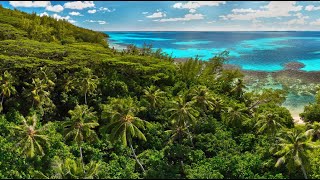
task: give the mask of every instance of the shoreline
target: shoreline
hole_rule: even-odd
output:
[[[306,123],[299,117],[301,116],[292,116],[294,123],[294,124],[303,125]]]
[[[245,77],[249,83],[254,83],[254,80],[260,79],[267,79],[270,74],[273,78],[278,80],[281,79],[285,80],[285,84],[287,85],[294,86],[296,85],[295,81],[299,81],[304,83],[302,84],[320,84],[320,71],[310,71],[310,72],[299,70],[301,69],[295,69],[289,68],[291,69],[284,69],[279,71],[273,72],[255,71],[243,70],[239,70],[243,73],[244,73]],[[302,118],[298,115],[304,111],[304,106],[308,105],[304,102],[300,103],[305,105],[301,106],[302,107],[296,106],[292,106],[282,105],[282,107],[284,107],[289,110],[294,122],[294,124],[300,125],[301,124],[305,124],[305,122],[301,119]],[[286,102],[289,98],[287,96]],[[306,85],[302,85],[302,87],[304,86],[308,86]]]
[[[243,70],[240,66],[229,64],[224,64],[224,69],[239,69],[244,75],[245,80],[249,85],[255,83],[257,80],[262,81],[266,81],[270,74],[275,83],[279,83],[279,80],[285,83],[286,86],[294,86],[298,84],[294,81],[303,82],[299,85],[306,86],[310,84],[320,84],[320,71],[304,71],[300,69],[304,67],[304,64],[294,61],[283,65],[284,69],[282,70],[269,72],[265,71],[253,70]],[[304,111],[304,105],[302,107],[293,105],[291,106],[285,105],[281,106],[288,109],[293,119],[294,123],[298,125],[301,124],[306,124],[301,118],[299,114]],[[174,58],[174,62],[178,63],[181,62],[185,62],[189,58]],[[300,102],[303,104],[307,104],[304,102]]]
[[[253,84],[258,81],[264,81],[271,75],[274,80],[275,78],[277,82],[280,79],[284,79],[289,82],[285,82],[286,86],[291,86],[296,85],[296,81],[300,81],[306,84],[314,83],[315,84],[320,84],[320,71],[304,71],[300,69],[306,66],[302,63],[293,61],[282,65],[284,69],[277,71],[247,70],[243,70],[240,66],[231,64],[224,64],[223,67],[225,69],[237,69],[241,71],[244,75],[244,80],[248,85]],[[296,113],[296,106],[290,107],[286,106],[286,107],[290,112],[295,124],[304,124],[305,122],[301,120],[299,114],[304,111],[302,107]],[[109,46],[113,46],[115,49],[119,50],[125,48],[124,46],[115,43],[115,45],[111,40],[111,44],[109,41]],[[186,61],[191,58],[173,58],[174,63],[182,63]],[[282,107],[285,107],[283,104]]]

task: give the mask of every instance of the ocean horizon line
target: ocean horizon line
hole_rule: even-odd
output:
[[[184,30],[180,31],[171,31],[165,30],[161,31],[157,30],[149,30],[151,31],[147,30],[112,30],[110,31],[97,31],[100,32],[320,32],[320,30],[290,30],[282,31],[278,30],[270,31],[241,31],[243,30],[235,31],[227,31],[229,30],[223,31],[182,31]]]

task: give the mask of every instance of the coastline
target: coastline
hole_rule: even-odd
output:
[[[303,82],[307,86],[312,83],[315,84],[320,84],[320,71],[307,71],[299,70],[305,66],[303,63],[293,61],[283,65],[284,69],[277,71],[271,71],[271,72],[255,70],[243,70],[240,66],[231,64],[224,64],[223,67],[225,69],[237,69],[241,71],[245,75],[244,80],[249,86],[257,82],[257,80],[263,83],[268,83],[268,76],[272,75],[270,76],[278,83],[279,79],[286,83],[284,84],[288,87],[296,85],[296,81]],[[289,110],[293,119],[296,124],[304,124],[299,115],[305,109],[300,105],[298,109],[297,106],[293,106],[283,105],[285,107]],[[125,46],[114,43],[109,41],[109,46],[119,50],[125,49]],[[188,60],[190,58],[173,58],[175,63],[182,63]],[[307,103],[301,103],[306,104]]]
[[[293,86],[297,85],[295,81],[302,82],[302,86],[308,86],[308,84],[320,84],[320,71],[304,71],[299,69],[304,68],[304,64],[297,62],[291,62],[284,65],[284,69],[279,71],[270,72],[253,70],[244,70],[240,67],[236,65],[228,64],[224,64],[224,69],[238,69],[245,75],[244,79],[247,84],[252,84],[257,82],[257,79],[265,83],[268,83],[268,76],[272,75],[271,76],[274,81],[273,83],[279,83],[279,79],[280,80],[284,81],[286,86]],[[304,107],[308,103],[303,103],[304,105],[297,106],[295,105],[281,105],[287,108],[290,112],[295,124],[305,124],[305,122],[300,118],[299,114],[304,111]],[[178,63],[185,62],[189,58],[174,58],[174,62]]]

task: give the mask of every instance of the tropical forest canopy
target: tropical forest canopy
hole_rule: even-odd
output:
[[[257,92],[246,92],[241,71],[233,69],[225,69],[223,65],[228,59],[228,51],[218,54],[206,62],[193,58],[181,63],[174,62],[173,58],[159,49],[153,52],[148,44],[141,49],[130,45],[126,50],[118,51],[108,47],[107,35],[75,26],[64,20],[58,20],[45,16],[41,17],[16,10],[10,10],[0,7],[0,155],[0,178],[185,178],[189,179],[200,178],[320,178],[320,151],[319,147],[320,129],[320,95],[317,102],[306,107],[301,115],[306,125],[295,125],[289,111],[280,105],[285,101],[287,91],[267,89]]]

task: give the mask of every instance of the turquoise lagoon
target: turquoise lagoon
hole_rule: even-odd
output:
[[[300,70],[308,72],[320,71],[320,32],[314,32],[310,31],[306,32],[299,31],[297,32],[293,31],[287,32],[280,31],[274,32],[210,32],[180,32],[105,32],[110,36],[109,40],[109,44],[117,49],[124,49],[126,45],[131,44],[141,47],[145,44],[151,44],[154,50],[160,48],[165,52],[176,58],[188,58],[197,56],[201,59],[205,61],[225,50],[229,51],[229,57],[228,64],[236,65],[244,70],[254,71],[273,72],[278,72],[285,69],[285,64],[292,62],[298,62],[305,65]],[[303,107],[309,103],[314,101],[314,95],[300,95],[289,93],[286,101],[283,105],[286,107],[296,116],[303,111]],[[264,86],[267,88],[279,88],[281,85],[274,83],[276,84]],[[304,89],[307,85],[301,85]]]
[[[320,56],[320,32],[106,32],[110,37],[109,42],[113,45],[124,47],[129,44],[134,44],[140,48],[145,44],[152,44],[154,49],[160,48],[165,52],[172,55],[177,58],[188,58],[197,56],[204,60],[207,60],[217,54],[225,50],[229,51],[230,58],[228,63],[240,66],[243,70],[257,70],[271,72],[283,70],[286,63],[293,62],[299,62],[305,64],[304,71],[320,71],[320,66],[319,62]]]

